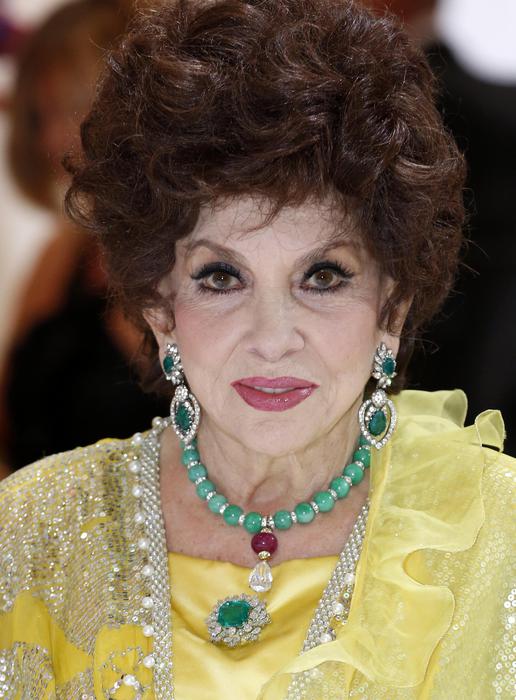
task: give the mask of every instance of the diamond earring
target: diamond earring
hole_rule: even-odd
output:
[[[195,439],[200,420],[200,407],[195,397],[187,388],[180,355],[177,344],[167,344],[163,364],[163,369],[166,379],[176,387],[171,403],[170,410],[172,425],[177,436],[187,445]]]
[[[396,375],[396,362],[393,352],[382,342],[376,350],[372,375],[377,381],[377,387],[370,398],[364,401],[359,410],[359,420],[361,432],[366,441],[377,449],[381,449],[391,438],[397,422],[397,414],[394,404],[388,397],[385,390],[391,385],[393,379]]]

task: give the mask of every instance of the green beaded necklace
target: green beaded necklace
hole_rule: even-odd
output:
[[[227,498],[217,491],[215,484],[209,479],[207,469],[201,461],[196,438],[187,444],[181,440],[182,462],[187,469],[188,478],[195,486],[198,497],[206,501],[211,512],[222,516],[226,524],[234,527],[241,526],[252,536],[251,546],[259,558],[258,564],[251,573],[249,581],[250,587],[259,593],[269,590],[272,584],[272,575],[267,561],[277,549],[278,541],[273,532],[274,528],[280,531],[287,530],[297,523],[305,525],[313,521],[317,514],[332,511],[337,501],[346,498],[352,486],[361,482],[364,477],[364,472],[370,465],[370,446],[365,437],[360,436],[357,450],[353,453],[353,461],[344,468],[341,474],[332,480],[327,490],[319,491],[313,495],[312,500],[298,503],[292,511],[282,509],[271,515],[263,515],[254,511],[245,513],[241,507],[229,503]]]
[[[201,462],[196,439],[186,443],[181,440],[182,462],[187,469],[188,478],[195,486],[198,497],[206,501],[211,512],[222,516],[225,523],[231,526],[242,526],[252,536],[251,547],[258,556],[258,562],[249,575],[249,587],[257,593],[264,593],[272,588],[273,576],[268,560],[277,549],[278,540],[273,530],[286,530],[296,523],[304,525],[311,523],[317,514],[331,511],[337,501],[346,498],[352,486],[361,482],[364,477],[364,472],[370,465],[370,446],[365,437],[360,436],[357,450],[353,453],[353,461],[344,468],[341,474],[332,480],[328,489],[315,493],[311,501],[299,502],[292,511],[282,509],[271,515],[263,515],[254,511],[245,513],[241,507],[229,503],[227,498],[217,491],[215,484],[209,479],[207,469]],[[231,596],[218,602],[206,621],[211,641],[232,646],[257,639],[261,629],[271,621],[264,602],[245,594]]]

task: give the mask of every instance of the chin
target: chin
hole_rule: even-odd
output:
[[[278,413],[257,422],[252,426],[248,426],[235,438],[250,450],[272,457],[278,457],[291,452],[296,452],[305,448],[316,438],[315,433],[312,437],[307,430],[307,421],[291,420],[287,422],[278,418]]]

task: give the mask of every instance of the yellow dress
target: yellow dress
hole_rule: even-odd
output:
[[[337,630],[337,639],[299,655],[310,619],[338,558],[332,557],[287,561],[274,568],[274,586],[266,596],[272,620],[256,643],[235,649],[215,646],[207,640],[204,619],[217,599],[247,590],[248,570],[228,563],[207,561],[177,554],[168,554],[172,614],[175,696],[177,700],[255,699],[272,700],[286,699],[292,678],[302,679],[307,700],[354,698],[396,700],[507,700],[515,698],[516,591],[514,587],[514,515],[509,506],[514,500],[515,461],[500,453],[504,428],[498,412],[484,412],[471,427],[463,428],[466,403],[462,392],[405,392],[396,398],[400,423],[390,444],[374,456],[371,467],[370,511],[348,621]],[[135,688],[124,686],[109,692],[124,674],[132,674],[144,689],[142,700],[155,699],[151,671],[142,662],[152,650],[152,641],[143,635],[138,612],[141,590],[137,564],[138,550],[133,527],[135,508],[126,467],[134,455],[131,441],[107,440],[93,446],[50,457],[24,469],[0,483],[0,699],[134,699]]]

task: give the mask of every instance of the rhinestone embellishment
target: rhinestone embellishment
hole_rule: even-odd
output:
[[[223,600],[219,600],[206,620],[208,631],[212,642],[224,644],[229,647],[233,647],[257,640],[264,626],[270,623],[271,619],[266,609],[265,603],[256,596],[250,596],[246,594],[228,597]]]

